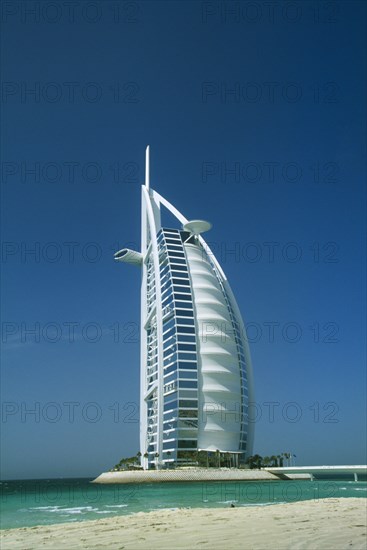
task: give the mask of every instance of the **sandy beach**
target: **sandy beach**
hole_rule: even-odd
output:
[[[254,549],[258,550],[277,549],[317,549],[344,550],[351,548],[366,550],[366,533],[367,499],[361,498],[344,498],[340,499],[324,499],[266,506],[207,509],[192,509],[164,510],[109,518],[102,520],[6,530],[1,533],[1,550],[14,549],[31,550],[46,549],[98,549],[103,548],[125,550],[162,550],[202,548],[213,549]]]

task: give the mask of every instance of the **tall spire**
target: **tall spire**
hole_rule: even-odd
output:
[[[146,148],[146,152],[145,171],[145,185],[148,190],[149,190],[150,186],[150,147],[149,144]]]

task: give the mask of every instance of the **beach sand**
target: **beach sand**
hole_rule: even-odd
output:
[[[165,510],[108,518],[101,520],[7,530],[2,531],[1,550],[15,549],[30,550],[88,549],[137,550],[163,550],[203,548],[208,550],[217,549],[254,549],[258,550],[277,549],[328,549],[333,550],[366,549],[367,498],[343,498],[341,499],[323,499],[265,506],[226,508]]]

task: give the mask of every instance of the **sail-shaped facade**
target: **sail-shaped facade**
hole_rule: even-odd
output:
[[[211,226],[207,222],[195,220],[190,222],[170,203],[149,186],[149,148],[147,148],[146,182],[142,187],[142,221],[141,252],[123,249],[115,254],[115,259],[140,266],[142,273],[141,300],[141,346],[140,449],[143,467],[155,467],[161,465],[196,463],[198,452],[223,453],[230,457],[230,464],[236,464],[252,454],[254,426],[249,420],[248,408],[253,399],[253,385],[251,359],[243,321],[235,299],[224,273],[201,234]],[[161,208],[166,208],[177,220],[177,228],[161,227]]]

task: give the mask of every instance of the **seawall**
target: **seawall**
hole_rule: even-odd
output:
[[[233,469],[224,469],[226,468],[217,469],[213,468],[205,469],[194,468],[188,469],[162,470],[129,471],[107,472],[103,473],[93,480],[93,483],[110,484],[142,483],[181,482],[216,481],[266,481],[279,480],[278,476],[263,470]]]

